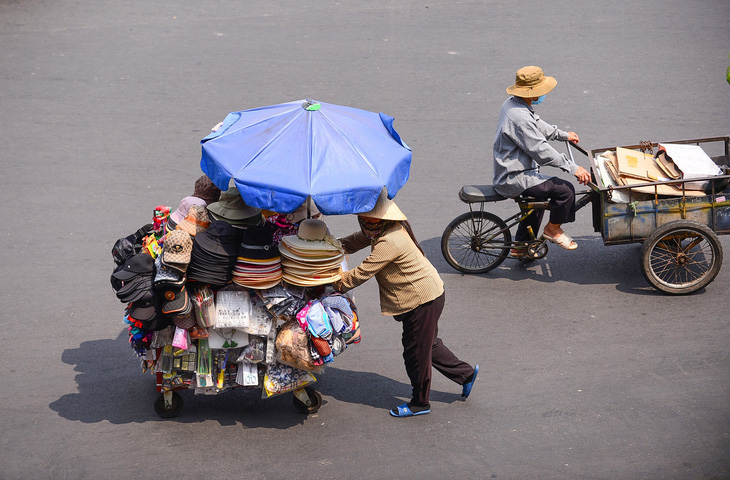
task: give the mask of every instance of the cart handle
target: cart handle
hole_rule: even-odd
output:
[[[574,148],[586,156],[589,156],[588,152],[581,147],[575,143],[570,141],[565,141],[566,145],[567,145],[571,160],[575,161],[573,157],[572,152],[570,147]]]

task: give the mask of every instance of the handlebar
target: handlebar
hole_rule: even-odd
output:
[[[581,147],[575,143],[569,141],[565,141],[568,146],[568,150],[570,151],[570,147],[574,148],[586,156],[589,156],[588,152]],[[572,154],[571,155],[571,159],[573,159]]]

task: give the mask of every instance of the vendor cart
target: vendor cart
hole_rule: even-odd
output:
[[[157,390],[160,394],[154,402],[154,410],[161,418],[173,418],[178,416],[182,411],[184,404],[183,398],[177,391],[192,388],[188,385],[175,387],[166,384],[163,373],[158,372],[156,375],[157,380],[156,385]],[[313,414],[317,412],[322,404],[322,398],[320,393],[310,386],[293,390],[293,402],[296,409],[299,413],[306,414]],[[228,388],[240,388],[254,390],[260,390],[260,387],[252,387],[237,386]]]
[[[572,159],[572,147],[589,156],[591,162],[592,180],[587,191],[577,192],[576,210],[591,204],[594,231],[601,234],[605,245],[643,243],[640,259],[642,272],[649,283],[658,290],[671,294],[688,294],[704,288],[717,276],[724,258],[718,235],[730,233],[730,173],[725,166],[722,175],[685,179],[639,183],[621,186],[608,184],[602,176],[597,159],[605,151],[615,151],[618,147],[595,149],[587,152],[566,141]],[[488,185],[465,185],[459,193],[460,199],[469,205],[470,211],[455,218],[446,228],[442,236],[441,246],[445,261],[463,273],[485,273],[495,268],[509,257],[530,261],[546,257],[549,243],[534,236],[528,242],[513,242],[510,229],[535,211],[549,209],[548,202],[526,197],[514,198],[520,210],[505,220],[485,210],[485,203],[507,200]],[[665,143],[701,146],[718,166],[730,164],[730,136],[673,141]],[[644,142],[623,147],[650,152],[658,147],[658,143]],[[701,192],[689,188],[689,182],[706,184]],[[676,194],[666,196],[665,185],[671,185]],[[516,249],[525,253],[510,256]]]
[[[292,391],[295,408],[304,415],[316,412],[322,404],[322,396],[311,387],[322,367],[350,345],[361,341],[355,305],[331,292],[318,291],[338,280],[343,251],[322,221],[309,219],[313,211],[326,215],[356,214],[372,209],[382,192],[392,199],[408,179],[412,153],[393,127],[392,116],[308,99],[229,113],[202,141],[201,168],[211,186],[220,190],[220,204],[203,206],[198,203],[188,205],[190,219],[187,234],[177,235],[188,216],[164,233],[171,208],[161,205],[155,210],[154,235],[143,229],[123,240],[125,255],[115,256],[117,267],[111,281],[119,299],[128,304],[125,321],[129,326],[131,345],[142,359],[143,370],[155,372],[158,396],[153,408],[163,418],[177,417],[184,405],[179,390],[194,389],[196,394],[213,395],[235,388],[263,390],[264,398]],[[218,310],[215,323],[203,314],[233,282],[260,293],[279,286],[289,295],[287,284],[304,290],[297,303],[262,302],[271,325],[251,331],[245,326],[220,323],[222,311],[231,316],[240,307]],[[252,233],[261,222],[244,223],[252,208],[263,221],[263,209],[276,228],[288,229],[309,222],[318,222],[298,247],[290,231],[262,242],[262,232],[254,232],[240,244],[249,252],[244,258],[235,252],[239,245],[224,245],[233,235],[220,225]],[[210,305],[195,304],[196,319],[188,325],[187,298],[204,285],[217,287],[205,296]],[[247,334],[258,338],[266,353],[252,360],[240,352],[232,353],[237,347],[251,347]],[[174,321],[174,339],[159,340],[167,327],[156,328],[160,318]],[[276,259],[287,237],[295,243],[288,245],[288,264]],[[143,238],[150,240],[149,256],[138,251]],[[289,217],[304,207],[306,221],[293,220]],[[171,307],[155,315],[154,299]],[[203,229],[220,236],[200,241]],[[165,266],[180,270],[181,274],[165,274]],[[223,337],[220,345],[212,346],[215,336]],[[284,271],[271,281],[276,268]],[[198,327],[207,333],[193,336]],[[161,286],[155,283],[162,271]],[[139,254],[143,260],[128,260]],[[238,281],[247,275],[250,283]],[[148,274],[155,276],[154,288]],[[290,305],[279,312],[278,305]]]

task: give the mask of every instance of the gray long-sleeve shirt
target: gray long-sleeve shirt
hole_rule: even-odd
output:
[[[493,150],[494,162],[493,183],[496,191],[505,197],[516,197],[529,188],[540,184],[553,177],[539,173],[539,166],[551,166],[559,168],[569,173],[575,173],[579,166],[570,160],[567,156],[556,151],[548,142],[549,140],[568,141],[568,133],[540,119],[533,109],[518,97],[511,97],[502,104]]]

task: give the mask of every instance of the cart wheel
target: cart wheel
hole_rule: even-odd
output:
[[[678,220],[664,225],[655,230],[644,242],[641,253],[641,264],[642,272],[649,283],[658,290],[671,294],[687,294],[697,291],[712,282],[719,272],[723,259],[722,247],[716,234],[708,227],[690,220]]]
[[[294,392],[293,401],[294,405],[298,412],[305,414],[312,414],[318,411],[322,404],[322,395],[311,387],[305,387]],[[298,398],[303,396],[303,399]]]
[[[529,244],[525,256],[523,257],[523,261],[530,261],[544,258],[548,252],[548,243],[544,240],[535,240]]]
[[[467,212],[454,219],[446,228],[442,235],[441,242],[442,254],[449,265],[462,272],[472,274],[485,273],[495,268],[503,262],[507,256],[512,242],[511,234],[505,222],[497,216],[488,212]]]
[[[183,400],[181,395],[176,392],[163,392],[154,403],[155,412],[162,418],[173,418],[178,416],[182,410],[183,406]],[[166,394],[170,394],[168,399],[165,398]]]

